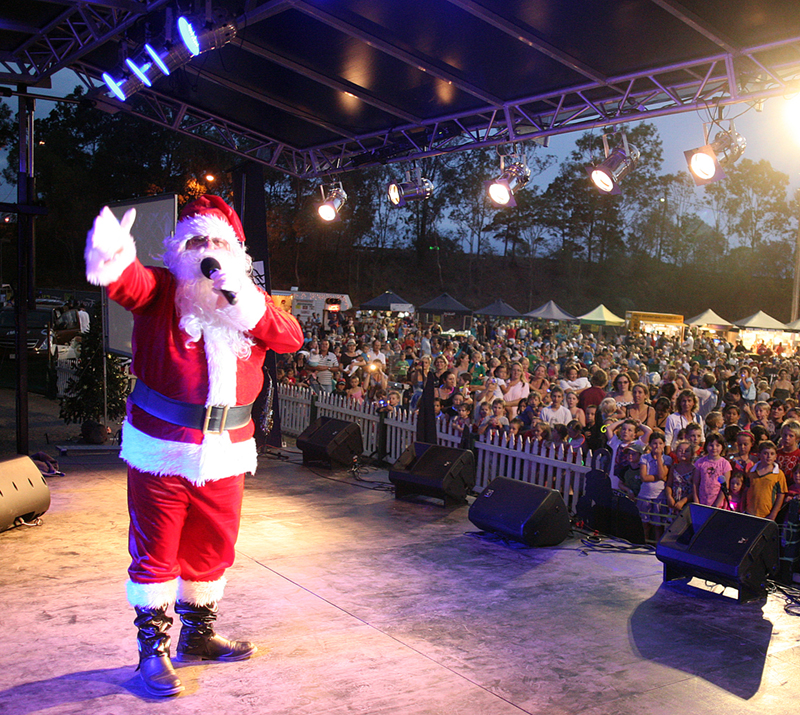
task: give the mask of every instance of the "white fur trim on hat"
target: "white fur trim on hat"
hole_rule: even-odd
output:
[[[209,606],[214,604],[222,599],[225,587],[227,583],[227,579],[223,576],[217,580],[205,582],[201,581],[191,581],[178,578],[178,585],[177,600],[198,606]]]
[[[136,583],[129,579],[126,586],[128,603],[132,606],[143,608],[165,608],[171,605],[176,600],[176,596],[178,592],[178,579],[173,579],[165,582],[155,583]]]
[[[200,236],[207,236],[226,240],[231,247],[235,246],[239,241],[232,225],[221,216],[210,214],[189,216],[178,222],[173,236],[164,239],[164,244],[167,249],[183,248],[183,244],[191,237]]]
[[[160,476],[181,476],[196,485],[201,486],[207,482],[214,481],[248,472],[255,473],[257,465],[257,449],[253,438],[233,444],[227,431],[220,435],[214,433],[206,434],[202,444],[196,444],[163,440],[144,433],[126,420],[123,424],[123,439],[120,457],[129,465],[141,471]]]

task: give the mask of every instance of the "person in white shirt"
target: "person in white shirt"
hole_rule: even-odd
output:
[[[569,409],[563,405],[564,394],[562,389],[557,386],[550,389],[551,405],[542,408],[540,415],[540,420],[550,425],[557,424],[567,425],[572,419],[572,415]]]
[[[339,372],[339,363],[335,354],[329,350],[330,344],[327,339],[322,339],[320,345],[318,360],[314,361],[316,364],[309,363],[309,369],[316,369],[316,377],[318,382],[322,389],[328,392],[333,392],[334,386],[333,380],[334,372]]]
[[[81,305],[78,310],[77,314],[79,325],[80,333],[84,334],[89,332],[90,326],[90,317],[88,313],[83,305]]]
[[[573,365],[568,365],[565,370],[565,377],[559,381],[559,385],[563,391],[570,389],[578,394],[592,385],[587,377],[578,377],[578,371],[577,367]]]
[[[365,357],[368,364],[377,360],[379,360],[385,368],[386,364],[386,355],[381,350],[382,342],[376,338],[372,344],[371,349],[365,352]]]

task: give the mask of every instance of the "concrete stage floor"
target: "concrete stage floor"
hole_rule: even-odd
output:
[[[395,501],[391,493],[367,488],[344,472],[309,471],[293,453],[290,462],[263,458],[258,476],[248,478],[238,555],[221,608],[219,631],[230,637],[251,637],[261,648],[256,658],[240,663],[178,665],[187,692],[164,702],[145,697],[136,672],[135,632],[123,590],[127,566],[125,468],[115,457],[79,455],[61,458],[65,477],[49,479],[53,502],[40,527],[16,529],[0,534],[3,646],[0,650],[0,713],[184,713],[316,715],[354,713],[375,715],[458,714],[517,715],[524,713],[573,714],[776,713],[793,711],[800,691],[800,619],[784,614],[784,599],[774,594],[764,603],[743,605],[695,580],[692,585],[662,586],[660,564],[653,555],[584,549],[576,537],[555,548],[517,549],[471,537],[466,506],[448,510],[432,504]],[[365,477],[386,482],[386,471],[370,471]]]

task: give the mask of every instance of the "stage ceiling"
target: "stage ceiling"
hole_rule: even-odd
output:
[[[796,93],[800,88],[800,2],[793,0],[292,0],[213,0],[214,17],[227,13],[238,29],[235,38],[222,48],[206,52],[124,102],[111,98],[99,79],[104,70],[121,78],[124,57],[141,58],[144,42],[163,48],[167,20],[193,9],[192,3],[170,0],[0,0],[0,82],[13,90],[46,86],[53,74],[67,67],[75,71],[100,110],[128,112],[299,177],[328,177],[361,167],[487,146],[496,146],[686,111],[717,114],[718,107]]]

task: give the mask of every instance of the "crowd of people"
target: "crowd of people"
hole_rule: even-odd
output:
[[[786,502],[800,495],[800,356],[780,345],[751,352],[741,344],[709,333],[672,338],[662,334],[618,334],[604,339],[571,325],[555,332],[551,327],[478,322],[468,334],[446,335],[436,326],[422,327],[409,320],[341,318],[325,334],[317,324],[306,325],[304,347],[294,355],[285,356],[279,367],[279,381],[340,395],[361,403],[369,401],[386,410],[416,409],[429,374],[435,375],[435,414],[468,435],[483,435],[488,431],[504,431],[515,440],[530,440],[564,450],[610,449],[612,487],[636,498],[649,536],[656,537],[673,516],[691,501],[777,520]]]

